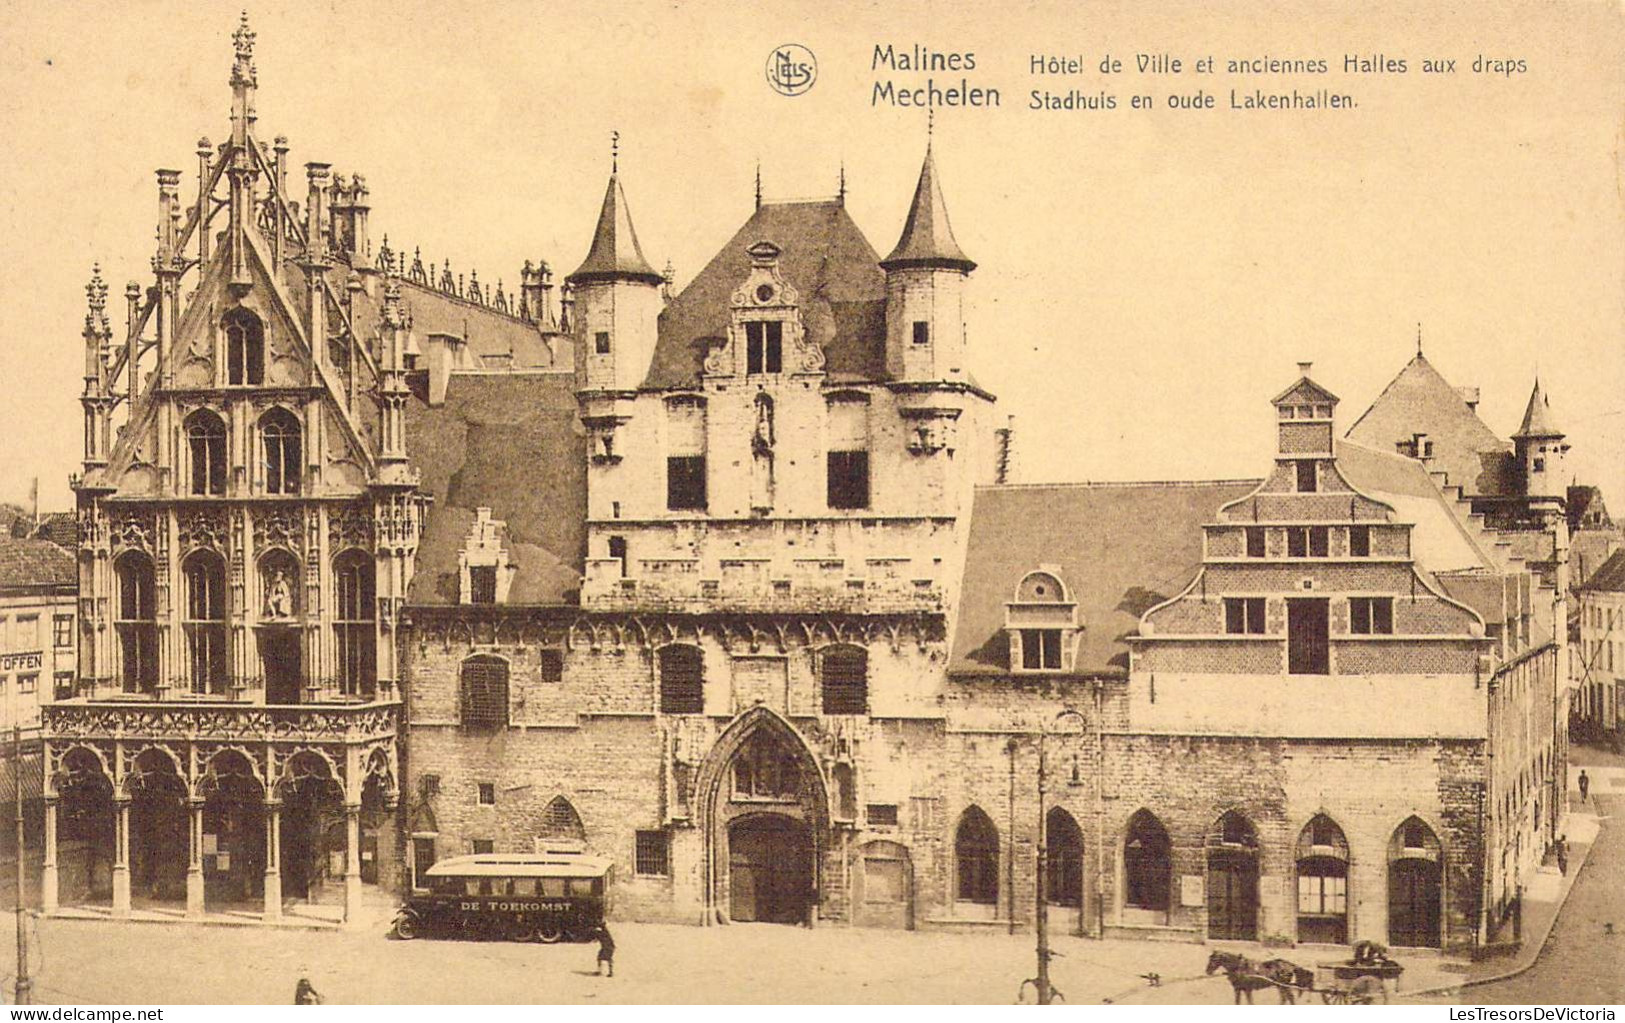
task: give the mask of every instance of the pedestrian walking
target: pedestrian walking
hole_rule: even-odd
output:
[[[297,982],[293,1005],[317,1005],[324,1004],[324,1000],[307,978],[301,977]]]
[[[1566,835],[1559,837],[1555,843],[1557,863],[1559,867],[1561,875],[1566,876],[1568,863]]]
[[[1578,775],[1578,785],[1582,803],[1587,802],[1590,781],[1583,767]]]
[[[597,956],[597,974],[604,974],[607,967],[607,977],[613,977],[613,967],[615,948],[615,942],[607,926],[602,924],[598,927],[597,938],[599,945]]]

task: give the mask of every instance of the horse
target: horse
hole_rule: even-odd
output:
[[[1261,973],[1274,981],[1278,988],[1282,1004],[1296,1004],[1296,997],[1299,992],[1307,992],[1313,990],[1315,977],[1313,971],[1286,960],[1277,958],[1265,961],[1258,966]]]
[[[1262,988],[1277,986],[1276,981],[1260,972],[1260,966],[1242,955],[1220,951],[1215,951],[1210,954],[1205,973],[1209,976],[1222,969],[1232,987],[1236,1005],[1239,1005],[1244,993],[1249,1005],[1254,1004],[1254,992]]]

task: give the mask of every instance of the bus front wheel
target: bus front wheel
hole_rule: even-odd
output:
[[[559,942],[564,936],[564,929],[558,922],[542,922],[537,929],[536,936],[538,941],[549,944]]]

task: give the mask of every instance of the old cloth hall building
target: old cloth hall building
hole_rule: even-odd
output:
[[[1558,757],[1550,732],[1563,588],[1544,585],[1422,461],[1337,437],[1335,397],[1303,371],[1276,400],[1277,457],[1257,481],[1025,486],[997,482],[1008,455],[967,359],[963,296],[975,265],[956,241],[929,146],[898,241],[882,258],[837,198],[815,202],[762,202],[680,292],[644,255],[618,174],[612,172],[585,255],[555,308],[547,266],[526,267],[517,303],[369,245],[367,191],[309,163],[303,209],[288,198],[286,145],[266,149],[253,133],[251,34],[239,32],[232,141],[200,148],[201,214],[182,209],[173,172],[161,172],[158,286],[131,291],[127,342],[114,344],[98,286],[86,332],[87,450],[81,497],[81,685],[48,710],[51,892],[63,901],[184,900],[188,910],[257,899],[269,916],[289,900],[411,886],[436,857],[576,842],[617,861],[615,912],[631,919],[1009,928],[1032,922],[1037,843],[1046,843],[1052,911],[1073,933],[1468,945],[1491,934],[1515,882],[1550,838]]]

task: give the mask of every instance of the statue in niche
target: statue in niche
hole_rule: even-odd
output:
[[[773,507],[775,431],[773,401],[766,393],[758,393],[755,400],[756,420],[751,442],[752,460],[752,508],[759,512],[769,511]]]
[[[294,613],[293,602],[294,598],[292,581],[284,568],[278,566],[273,571],[266,588],[265,615],[268,619],[283,619],[292,617]]]

